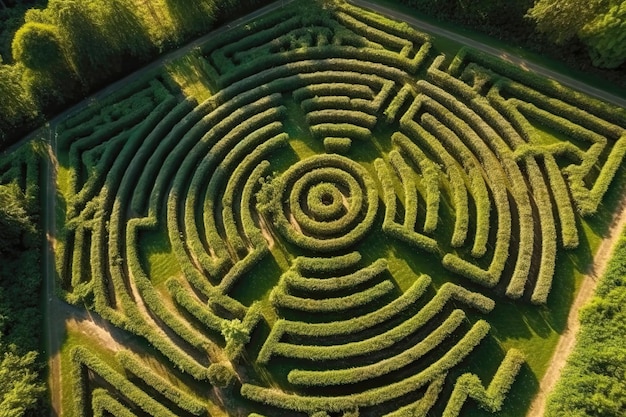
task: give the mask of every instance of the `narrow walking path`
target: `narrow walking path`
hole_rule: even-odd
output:
[[[567,319],[566,328],[560,338],[547,370],[540,382],[539,390],[530,407],[526,417],[543,416],[545,412],[546,400],[558,381],[568,358],[575,346],[576,336],[580,328],[579,311],[592,297],[599,282],[605,272],[615,247],[626,224],[626,193],[622,198],[614,215],[608,231],[598,248],[592,264],[584,278],[576,298],[572,305]]]

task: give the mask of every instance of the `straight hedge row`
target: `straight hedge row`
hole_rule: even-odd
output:
[[[197,399],[181,390],[160,376],[152,369],[142,364],[140,360],[133,354],[128,351],[121,350],[115,355],[117,359],[127,372],[129,372],[142,380],[149,386],[160,394],[165,398],[171,401],[184,410],[194,415],[199,416],[206,413],[207,409],[206,405]]]
[[[102,378],[130,401],[135,404],[144,412],[151,415],[157,415],[167,417],[175,417],[174,413],[155,400],[135,385],[128,381],[125,376],[121,374],[102,361],[96,356],[84,347],[79,346],[72,349],[70,354],[72,366],[72,373],[74,397],[74,403],[76,415],[86,415],[90,414],[86,410],[86,405],[88,393],[88,386],[84,369],[88,369]]]

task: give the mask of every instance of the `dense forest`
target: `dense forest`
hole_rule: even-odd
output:
[[[42,332],[41,290],[42,286],[41,271],[41,250],[43,245],[40,223],[39,168],[43,147],[35,142],[14,152],[11,157],[0,160],[0,175],[0,416],[41,415],[46,406],[45,396],[46,390],[42,375],[47,357],[38,353],[43,343]]]

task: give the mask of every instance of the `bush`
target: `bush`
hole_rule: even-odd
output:
[[[209,382],[214,386],[220,388],[229,388],[233,386],[237,381],[237,377],[234,371],[230,366],[218,363],[214,363],[209,366],[208,370],[208,374]]]
[[[352,139],[345,137],[325,137],[324,140],[324,147],[326,152],[329,153],[346,154],[350,149],[352,143]]]

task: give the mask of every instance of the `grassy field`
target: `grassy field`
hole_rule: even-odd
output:
[[[136,410],[152,415],[290,416],[401,416],[430,412],[444,416],[525,415],[564,327],[569,309],[617,209],[626,177],[621,165],[626,147],[626,112],[519,69],[503,61],[341,2],[329,8],[297,2],[230,31],[62,121],[56,129],[58,239],[56,269],[64,299],[101,316],[122,338],[112,352],[105,349],[81,350],[99,335],[81,333],[80,323],[70,330],[61,354],[64,367],[85,370],[63,375],[64,411],[79,389],[82,393],[77,414],[128,415]],[[136,378],[145,367],[155,370],[153,379]],[[132,351],[138,360],[127,359],[120,351]]]

